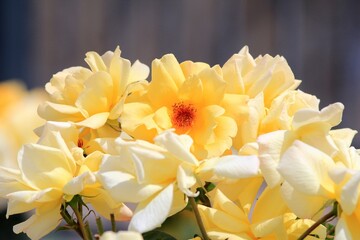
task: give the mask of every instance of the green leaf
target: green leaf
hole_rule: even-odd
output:
[[[154,231],[147,232],[143,234],[143,236],[144,240],[175,240],[177,239],[168,234],[157,230],[152,230]]]

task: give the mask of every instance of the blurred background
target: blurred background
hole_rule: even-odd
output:
[[[300,89],[321,98],[321,107],[339,101],[345,103],[345,110],[341,126],[360,130],[360,42],[360,1],[331,1],[323,0],[307,1],[245,0],[185,0],[181,1],[161,0],[106,1],[88,0],[64,0],[60,1],[48,0],[2,0],[0,4],[0,80],[17,78],[23,80],[28,88],[43,87],[53,74],[68,67],[77,65],[86,66],[84,61],[85,53],[89,51],[96,51],[102,54],[108,50],[114,50],[118,44],[122,50],[122,56],[133,61],[138,59],[150,66],[153,58],[158,58],[167,53],[174,53],[179,61],[190,60],[222,65],[233,54],[237,52],[245,45],[249,46],[251,54],[255,57],[261,54],[282,55],[286,58],[297,79],[303,80]],[[360,137],[356,136],[354,144],[358,149],[360,145]],[[5,231],[1,226],[0,233]]]

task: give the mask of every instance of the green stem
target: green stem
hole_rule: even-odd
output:
[[[98,230],[98,234],[101,236],[104,232],[104,230],[101,218],[99,217],[96,218],[96,223]]]
[[[195,198],[191,197],[189,197],[189,201],[191,205],[193,210],[199,227],[203,238],[203,240],[210,240],[208,236],[203,223],[198,209],[197,205],[195,201]]]
[[[77,226],[76,222],[72,219],[70,215],[66,209],[67,208],[62,208],[61,211],[61,215],[65,221],[69,226],[74,227],[74,230],[78,233],[80,237],[83,237],[81,232]]]
[[[81,203],[79,207],[79,202],[76,202],[75,207],[73,204],[69,204],[73,210],[75,214],[76,215],[78,228],[80,229],[82,236],[84,240],[92,240],[90,239],[89,239],[81,213],[83,211],[79,211],[80,208],[82,208]]]
[[[111,222],[111,228],[113,232],[116,232],[116,225],[115,218],[114,214],[110,214]]]
[[[321,224],[326,222],[329,219],[337,215],[337,203],[335,203],[333,208],[330,212],[326,214],[317,221],[308,229],[297,239],[299,240],[303,240],[307,236]]]
[[[88,222],[85,223],[85,228],[88,239],[93,240],[93,235]]]

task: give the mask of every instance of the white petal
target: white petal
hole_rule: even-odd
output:
[[[94,174],[90,172],[85,172],[79,176],[75,177],[72,179],[64,186],[63,191],[66,194],[70,195],[74,195],[78,194],[84,189],[85,185],[89,184],[90,185],[95,183],[96,182],[96,178]]]
[[[324,205],[328,199],[320,196],[307,195],[300,192],[295,189],[290,185],[286,182],[284,182],[281,187],[281,193],[285,202],[286,202],[288,206],[297,216],[301,218],[310,219],[314,217],[320,210]]]
[[[120,231],[116,233],[111,231],[107,231],[101,235],[100,240],[143,240],[143,238],[141,234],[136,232],[128,231]]]
[[[340,199],[340,202],[341,206],[345,213],[349,215],[352,214],[356,207],[358,203],[359,197],[360,174],[360,172],[357,172],[343,187]]]
[[[169,215],[173,199],[173,189],[174,187],[172,183],[163,190],[149,203],[143,208],[137,211],[134,215],[129,225],[129,231],[136,231],[142,233],[152,230],[161,225]]]
[[[185,135],[179,136],[170,130],[164,132],[160,134],[154,139],[156,143],[165,148],[179,159],[180,159],[194,165],[198,165],[199,164],[198,160],[194,157],[194,155],[190,153],[190,147],[192,144],[192,140],[189,136]]]
[[[257,156],[244,156],[231,155],[227,156],[221,157],[214,169],[215,174],[225,177],[235,179],[253,177],[258,175],[259,167],[259,160]]]
[[[179,189],[189,197],[196,197],[200,194],[198,193],[194,193],[188,189],[190,188],[196,184],[196,179],[194,175],[194,169],[185,164],[183,164],[178,167],[177,176],[177,180]]]
[[[306,194],[326,194],[329,192],[333,192],[333,185],[328,173],[331,168],[335,167],[333,160],[327,155],[315,148],[300,141],[296,140],[291,147],[289,147],[282,157],[279,165],[278,170],[284,178],[287,181],[298,191],[300,191]]]
[[[351,232],[349,230],[347,226],[346,221],[342,218],[340,218],[336,225],[335,233],[335,237],[334,240],[352,240]]]
[[[58,206],[47,212],[43,214],[39,215],[34,215],[32,216],[24,222],[18,224],[13,227],[13,231],[16,233],[24,232],[25,233],[32,239],[39,239],[41,238],[56,228],[60,223],[61,219],[60,210],[60,206]]]
[[[139,202],[144,200],[152,195],[162,189],[162,185],[139,184],[136,180],[132,174],[125,173],[118,171],[110,171],[108,172],[102,172],[98,175],[100,181],[104,187],[116,201],[121,202]]]
[[[136,81],[143,80],[147,78],[150,72],[150,70],[148,66],[142,63],[138,60],[136,60],[131,67],[130,74],[129,78],[130,82]]]

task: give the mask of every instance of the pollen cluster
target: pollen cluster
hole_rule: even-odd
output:
[[[173,126],[177,129],[186,129],[191,128],[193,124],[196,116],[196,113],[197,109],[192,105],[194,104],[186,104],[182,102],[178,102],[180,103],[175,103],[172,107],[172,122]]]

